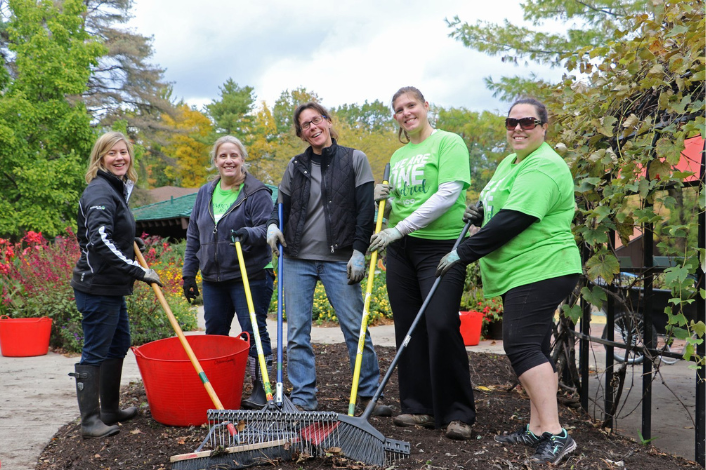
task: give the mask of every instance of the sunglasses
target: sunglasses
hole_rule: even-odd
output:
[[[542,125],[542,123],[539,119],[532,117],[525,117],[520,119],[510,118],[506,118],[505,123],[507,130],[514,130],[519,123],[522,130],[530,130],[534,129],[538,125]]]

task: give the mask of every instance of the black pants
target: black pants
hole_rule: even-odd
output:
[[[551,340],[554,315],[558,305],[570,294],[575,287],[580,277],[577,273],[536,282],[511,289],[503,295],[503,346],[514,370],[518,377],[528,370],[544,363],[549,363],[554,370],[555,365],[551,359]]]
[[[399,359],[398,368],[401,408],[403,413],[434,415],[437,427],[442,427],[456,420],[472,425],[475,421],[475,411],[474,398],[470,378],[468,357],[460,331],[459,307],[465,278],[465,267],[456,265],[444,275],[422,318],[411,336],[411,340]],[[455,240],[429,240],[406,236],[387,247],[387,288],[393,314],[397,348],[399,349],[435,280],[435,272],[440,259],[452,249]]]

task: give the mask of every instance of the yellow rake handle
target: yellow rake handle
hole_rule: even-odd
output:
[[[356,356],[348,413],[349,417],[354,415],[361,368],[369,313],[369,308],[374,280],[374,276],[378,255],[378,249],[371,254],[365,295],[363,312]],[[379,233],[382,227],[386,200],[382,199],[379,204],[375,229],[375,233]],[[388,184],[390,165],[386,164],[385,170],[382,184]]]
[[[237,254],[245,293],[247,302],[252,329],[258,355],[258,360],[261,372],[261,376],[263,381],[263,385],[268,403],[273,402],[273,395],[263,351],[253,302],[243,255],[240,240],[236,235],[233,239]]]

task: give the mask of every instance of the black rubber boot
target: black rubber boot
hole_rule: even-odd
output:
[[[264,407],[267,403],[267,399],[258,362],[258,358],[248,357],[248,367],[251,372],[253,390],[249,398],[242,400],[241,405],[243,409],[259,409]],[[271,355],[265,358],[268,371],[271,370],[273,359]]]
[[[100,371],[100,418],[105,424],[110,425],[120,422],[129,420],[137,416],[138,412],[137,407],[131,407],[121,410],[119,406],[119,401],[120,387],[123,363],[124,359],[120,358],[107,359],[101,364]]]
[[[83,438],[99,438],[113,435],[119,433],[119,427],[106,425],[100,418],[100,410],[99,401],[100,367],[95,366],[75,364],[75,373],[68,374],[76,378],[76,386],[77,396],[81,417],[81,430]]]

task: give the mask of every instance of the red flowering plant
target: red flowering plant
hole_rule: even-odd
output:
[[[76,308],[73,289],[70,284],[73,268],[80,255],[79,246],[71,229],[67,228],[66,235],[56,237],[52,242],[48,241],[39,233],[30,231],[18,242],[14,243],[0,238],[0,313],[16,318],[45,316],[53,319],[50,346],[73,352],[80,352],[83,344],[82,317]],[[154,293],[147,285],[141,282],[135,282],[134,295],[126,297],[132,332],[133,344],[137,345],[174,335],[171,327]],[[151,267],[158,271],[165,284],[164,292],[172,310],[185,331],[197,328],[195,314],[181,296],[181,288],[171,276],[160,271],[163,264],[160,253],[170,251],[170,247],[152,243],[147,254]],[[170,261],[175,264],[179,263],[178,257]]]

